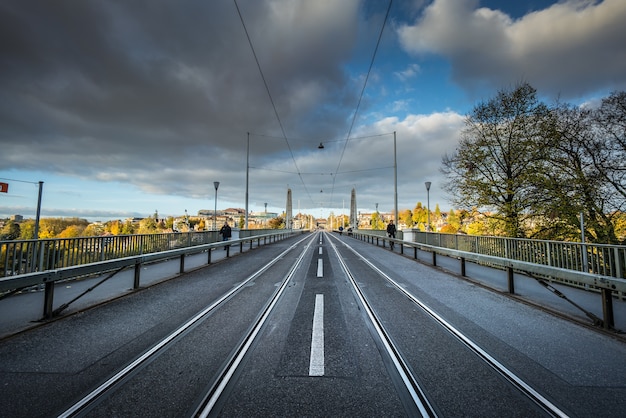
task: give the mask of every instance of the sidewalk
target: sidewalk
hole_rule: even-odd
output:
[[[105,280],[112,273],[89,278],[56,283],[54,290],[54,310],[66,304],[70,303],[68,307],[62,310],[61,317],[74,313],[133,292],[134,274],[134,269],[126,269]],[[35,288],[6,297],[0,301],[0,339],[39,325],[46,322],[39,322],[43,316],[44,298],[44,287]],[[143,266],[140,278],[141,289],[146,288],[179,275],[180,265],[179,258]],[[185,272],[207,266],[208,253],[205,252],[185,257]],[[211,262],[215,263],[226,258],[226,251],[218,248],[211,253]],[[239,246],[230,246],[230,256],[239,255]],[[72,303],[72,300],[85,292],[85,294]]]
[[[565,296],[561,297],[547,289],[536,280],[523,275],[515,274],[515,297],[585,324],[592,325],[594,316],[599,319],[603,319],[601,294],[554,283],[549,284]],[[104,275],[87,279],[70,281],[55,284],[53,309],[57,309],[67,303],[72,302],[69,306],[62,311],[62,316],[77,312],[107,301],[133,292],[134,270],[130,269],[119,272],[100,284],[108,275]],[[43,315],[44,292],[42,287],[10,296],[0,301],[0,340],[15,333],[43,324],[39,321]],[[503,271],[468,263],[466,269],[466,279],[507,294],[507,273]],[[180,263],[179,258],[144,266],[141,272],[141,288],[145,288],[179,275]],[[613,298],[614,329],[626,332],[626,301]],[[201,253],[185,258],[185,271],[193,270],[207,265],[208,253]],[[459,261],[441,256],[436,259],[439,267],[455,275],[459,275]],[[211,257],[212,263],[225,259],[226,253],[219,248],[212,251]],[[426,265],[430,265],[430,253],[419,253],[418,259]],[[239,245],[230,246],[230,255],[239,255]],[[82,293],[86,293],[74,302],[71,301]],[[592,319],[584,312],[591,314]],[[626,338],[625,333],[619,335]]]
[[[561,296],[549,290],[537,280],[527,276],[514,273],[514,297],[539,306],[556,313],[590,325],[594,323],[594,317],[603,320],[602,299],[600,292],[586,290],[568,286],[553,282],[546,282],[557,291],[561,293]],[[478,265],[471,263],[466,263],[466,279],[476,283],[496,290],[503,293],[508,293],[507,271],[505,271]],[[626,301],[613,297],[614,325],[615,330],[621,330],[622,334],[626,339]],[[460,260],[439,256],[437,260],[438,267],[460,276]],[[418,259],[428,266],[432,264],[431,253],[418,251]]]

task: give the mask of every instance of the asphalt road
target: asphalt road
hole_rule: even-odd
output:
[[[311,245],[239,369],[215,409],[222,416],[412,416],[400,386],[339,263],[340,257],[352,272],[440,416],[545,416],[545,412],[514,390],[502,376],[491,369],[390,284],[343,247],[342,241],[352,246],[404,288],[452,324],[571,416],[622,416],[626,402],[626,345],[622,339],[569,321],[502,294],[374,246],[344,236],[333,240],[341,255],[334,255],[327,236],[322,245]],[[236,285],[298,240],[292,238],[230,258],[103,304],[0,340],[0,401],[3,417],[57,416]],[[198,324],[179,336],[169,348],[122,381],[117,389],[91,406],[85,416],[189,416],[218,373],[292,267],[304,244],[299,244],[292,253],[281,256],[271,270],[253,279]],[[314,319],[320,294],[323,300],[323,371],[311,374]]]

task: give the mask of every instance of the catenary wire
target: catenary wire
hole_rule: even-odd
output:
[[[349,141],[351,140],[350,136],[354,127],[365,90],[367,86],[367,83],[371,73],[384,31],[391,9],[392,4],[392,0],[390,0],[388,6],[386,13],[377,41],[368,70],[353,116],[340,156],[337,167],[335,171],[338,173]],[[334,176],[332,184],[330,201],[332,205],[333,194],[334,194],[336,176]]]
[[[233,1],[235,5],[247,39],[256,63],[274,112],[276,118],[279,125],[290,154],[299,177],[306,192],[312,202],[314,202],[302,177],[288,139],[283,125],[279,115],[268,84],[255,51],[254,47],[247,29],[242,15],[236,0]]]

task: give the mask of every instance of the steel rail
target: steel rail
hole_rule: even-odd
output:
[[[89,408],[93,405],[115,386],[118,385],[132,373],[136,371],[150,360],[163,353],[173,342],[177,340],[188,330],[202,322],[213,311],[219,306],[253,281],[295,248],[310,236],[299,240],[252,274],[238,285],[223,295],[215,301],[200,311],[181,326],[154,345],[133,361],[121,369],[95,389],[58,416],[60,418],[65,418],[77,416],[87,412]]]
[[[309,237],[309,242],[305,247],[283,279],[280,286],[269,301],[250,331],[242,341],[219,374],[216,381],[198,404],[193,415],[195,417],[205,418],[209,416],[220,399],[229,383],[242,363],[266,322],[295,273],[301,264],[304,257],[316,237]]]
[[[347,276],[364,310],[371,322],[379,339],[387,353],[404,385],[408,391],[414,405],[417,409],[422,417],[436,417],[437,413],[428,400],[424,391],[406,363],[397,347],[396,347],[391,338],[365,296],[332,240],[328,240],[335,253],[344,272]]]
[[[405,289],[397,282],[367,259],[342,241],[339,241],[348,249],[382,277],[395,287],[422,310],[431,317],[454,337],[461,342],[492,368],[502,376],[521,392],[542,409],[550,415],[555,417],[566,418],[568,415],[551,402],[529,384],[516,375],[477,344],[428,306]]]

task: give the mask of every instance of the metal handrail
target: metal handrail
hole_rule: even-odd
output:
[[[572,264],[550,265],[545,263],[550,257],[542,258],[532,254],[532,245],[530,251],[522,245],[511,250],[510,245],[513,241],[522,241],[524,240],[498,239],[494,237],[473,237],[475,241],[463,240],[464,236],[455,236],[451,234],[425,233],[421,242],[417,239],[409,241],[387,237],[379,233],[365,230],[359,230],[352,233],[353,237],[378,245],[381,240],[384,247],[387,241],[399,244],[401,254],[405,252],[405,247],[413,247],[415,260],[418,250],[430,252],[432,256],[432,264],[436,266],[438,254],[460,260],[461,275],[465,276],[465,265],[466,261],[501,269],[507,271],[508,290],[510,294],[515,294],[514,272],[520,272],[536,279],[543,278],[560,282],[572,286],[582,287],[587,290],[594,289],[601,293],[603,320],[599,321],[605,328],[609,329],[614,327],[613,296],[616,292],[622,299],[626,291],[626,280],[621,277],[615,277],[597,272],[591,269],[584,271],[584,264],[576,262]],[[605,246],[599,245],[592,248],[609,247],[617,251],[618,259],[623,254],[618,251],[626,247]],[[455,248],[449,248],[441,243],[446,240],[455,242]],[[544,247],[549,250],[556,242],[537,241],[544,243]],[[581,270],[564,267],[562,265],[583,266]],[[468,244],[477,244],[472,247],[463,247]],[[611,269],[598,269],[604,273]],[[595,251],[590,251],[587,255],[594,255]],[[597,260],[591,263],[599,264]],[[525,259],[519,259],[529,256]]]
[[[40,272],[92,263],[172,250],[219,242],[220,238],[218,231],[201,231],[197,232],[107,236],[5,241],[0,241],[0,277],[6,277],[36,272]],[[248,230],[240,232],[242,238],[283,232],[286,230]]]
[[[413,230],[411,242],[503,258],[570,270],[618,278],[626,278],[626,246],[588,243],[525,239],[521,238],[515,238],[422,232]]]

